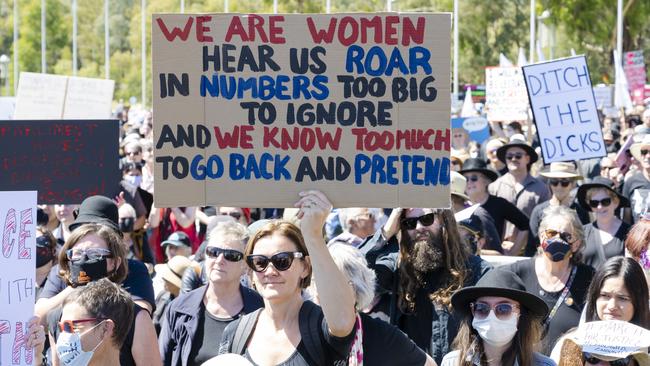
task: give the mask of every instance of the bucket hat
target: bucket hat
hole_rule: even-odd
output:
[[[630,205],[629,199],[619,193],[614,189],[614,182],[610,179],[601,176],[597,176],[589,183],[582,184],[578,189],[576,196],[579,204],[584,208],[589,211],[591,211],[591,208],[588,203],[586,199],[586,194],[589,189],[596,188],[603,188],[608,190],[613,193],[618,197],[619,201],[619,207],[629,207]]]

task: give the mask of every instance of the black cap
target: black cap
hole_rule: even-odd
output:
[[[178,247],[184,246],[191,247],[190,239],[184,232],[180,231],[176,231],[169,235],[167,239],[160,244],[163,249],[168,245],[172,245]]]
[[[81,203],[78,214],[74,222],[70,226],[70,230],[74,230],[81,225],[90,223],[107,225],[122,235],[119,229],[119,219],[118,208],[114,201],[107,197],[99,195],[95,195],[87,198]]]

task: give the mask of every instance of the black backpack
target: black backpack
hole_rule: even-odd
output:
[[[326,365],[327,361],[321,343],[320,330],[322,326],[323,314],[322,309],[311,301],[305,301],[300,309],[299,318],[299,327],[302,340],[309,356],[318,365]],[[243,355],[249,340],[262,308],[253,312],[242,316],[227,327],[223,334],[221,343],[219,353],[232,353]],[[338,362],[335,364],[342,364]]]

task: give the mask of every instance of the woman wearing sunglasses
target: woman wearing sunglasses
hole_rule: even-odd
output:
[[[584,226],[584,234],[586,246],[583,255],[583,261],[596,269],[609,258],[624,255],[624,242],[631,227],[616,216],[616,210],[621,207],[629,207],[629,200],[614,190],[614,182],[607,178],[601,177],[596,177],[589,183],[583,184],[578,190],[577,199],[581,206],[595,214],[595,221]]]
[[[127,276],[127,259],[128,251],[117,231],[105,225],[97,224],[85,224],[75,229],[62,248],[59,257],[60,274],[69,286],[56,296],[65,298],[77,288],[83,287],[90,283],[106,278],[115,284],[121,284]],[[156,333],[149,313],[143,308],[134,303],[134,317],[125,341],[122,345],[120,351],[120,365],[147,365],[160,363],[159,355],[156,351]],[[48,313],[48,328],[50,332],[50,344],[56,344],[61,333],[56,323],[63,319],[60,307]],[[65,365],[69,364],[53,353],[53,365],[60,365],[62,360]]]
[[[551,206],[544,211],[538,234],[541,242],[536,257],[510,264],[507,268],[515,273],[523,280],[527,291],[538,296],[545,301],[550,311],[543,324],[542,352],[547,355],[559,337],[570,329],[578,325],[581,313],[585,303],[587,290],[593,275],[593,268],[581,263],[581,252],[584,246],[582,226],[576,214],[571,210],[563,206]]]
[[[253,270],[252,281],[254,286],[264,299],[264,308],[243,317],[229,325],[224,333],[220,353],[234,353],[241,354],[256,365],[324,365],[343,364],[347,361],[353,340],[356,317],[354,295],[346,277],[340,272],[329,254],[322,232],[325,221],[332,207],[327,198],[319,191],[300,192],[300,199],[295,206],[299,208],[300,229],[288,222],[280,221],[271,222],[261,228],[249,241],[245,252],[247,265]],[[303,299],[301,292],[310,285],[313,270],[321,307]]]
[[[247,228],[238,222],[228,221],[218,224],[209,234],[209,240],[206,247],[204,268],[208,284],[180,296],[170,303],[162,324],[159,339],[159,349],[164,365],[199,365],[217,355],[223,331],[229,323],[243,315],[254,311],[263,306],[262,298],[254,291],[241,285],[240,280],[247,270],[243,253],[248,237]],[[185,329],[181,333],[178,329]]]
[[[453,344],[455,350],[444,357],[441,366],[471,366],[475,365],[506,366],[556,365],[552,360],[534,351],[536,345],[540,340],[541,322],[548,312],[548,306],[540,297],[528,292],[523,282],[515,273],[499,268],[486,273],[475,285],[461,289],[454,294],[451,299],[454,309],[463,316],[459,332]]]

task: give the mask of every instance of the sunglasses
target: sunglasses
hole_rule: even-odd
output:
[[[465,178],[469,181],[472,182],[476,182],[481,178],[477,175],[469,175]]]
[[[641,157],[642,156],[643,156],[649,153],[650,153],[650,150],[646,149],[644,149],[640,150]]]
[[[225,213],[221,213],[221,215],[227,215],[232,217],[237,220],[239,220],[242,216],[242,214],[238,212],[236,212],[232,211],[234,212]]]
[[[630,364],[633,358],[633,356],[628,356],[628,357],[615,360],[611,361],[606,361],[612,366],[626,366]],[[584,352],[583,353],[583,357],[586,363],[593,364],[597,364],[604,361],[590,353]]]
[[[424,226],[428,226],[432,225],[435,220],[435,216],[434,213],[430,213],[417,217],[407,218],[401,219],[401,224],[405,229],[409,230],[413,230],[417,227],[417,223],[420,222]]]
[[[100,321],[107,320],[107,318],[88,318],[86,319],[70,320],[66,320],[58,322],[58,326],[60,331],[68,333],[70,333],[74,332],[78,330],[78,324],[82,323],[91,322],[96,322]]]
[[[494,305],[493,306],[486,303],[480,302],[474,302],[470,303],[470,307],[473,317],[480,320],[488,317],[491,311],[494,311],[496,317],[501,320],[506,320],[510,319],[513,314],[519,314],[518,307],[518,305],[507,303],[502,303]]]
[[[612,199],[610,198],[604,198],[606,199],[598,200],[589,200],[589,202],[588,203],[591,208],[596,208],[600,205],[602,205],[602,207],[609,207],[612,202]]]
[[[552,229],[548,229],[544,231],[547,238],[551,238],[559,235],[560,238],[568,243],[571,243],[573,238],[571,234],[567,232],[563,232]]]
[[[205,252],[208,257],[214,258],[218,258],[221,253],[224,257],[227,261],[234,262],[238,262],[242,260],[245,255],[241,252],[236,250],[228,249],[224,249],[212,246],[207,247]]]
[[[251,255],[247,256],[246,261],[247,265],[255,272],[264,272],[272,262],[274,268],[279,271],[285,271],[290,268],[295,258],[304,258],[305,255],[301,252],[280,252],[270,257],[270,258],[264,255]]]
[[[512,154],[507,154],[505,157],[506,160],[517,160],[521,159],[524,155],[523,153],[516,153]]]
[[[560,180],[552,179],[551,181],[550,179],[550,184],[555,187],[561,184],[562,187],[568,187],[571,183],[571,181],[569,180]]]
[[[99,260],[103,258],[113,258],[113,255],[110,250],[99,248],[79,249],[73,248],[67,250],[66,253],[68,260],[73,261],[79,260],[85,257],[86,259],[91,260]]]

